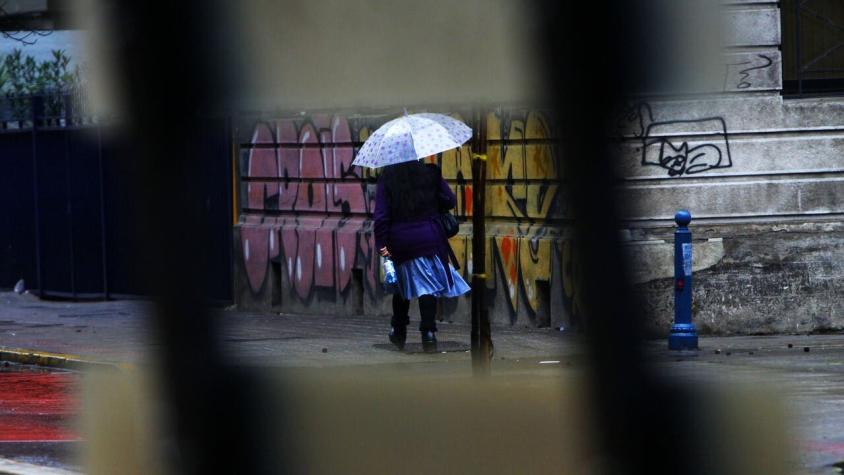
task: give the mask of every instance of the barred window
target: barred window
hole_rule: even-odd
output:
[[[782,33],[783,83],[783,95],[828,94],[844,94],[844,3],[840,0],[783,0],[781,4]]]

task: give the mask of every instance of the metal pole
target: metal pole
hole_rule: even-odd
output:
[[[238,199],[238,166],[237,141],[238,131],[231,116],[226,119],[227,123],[227,129],[229,133],[229,146],[231,153],[231,171],[232,175],[231,184],[231,211],[232,225],[237,226],[239,218]]]
[[[69,131],[66,126],[62,132],[64,140],[64,154],[66,186],[66,207],[65,211],[68,221],[68,228],[67,226],[69,249],[69,262],[71,291],[73,300],[77,300],[78,296],[76,284],[75,265],[75,244],[73,236],[73,230],[74,226],[73,221],[72,182],[71,177],[72,169],[69,151]]]
[[[37,133],[38,121],[43,111],[43,99],[37,96],[31,96],[32,129],[31,130],[31,153],[33,172],[34,225],[35,235],[36,277],[39,297],[43,297],[42,261],[41,256],[40,212],[39,201],[39,197],[37,151]],[[24,122],[23,117],[20,117],[20,125]]]
[[[234,274],[234,256],[231,251],[233,248],[233,227],[238,224],[239,216],[238,202],[237,198],[238,194],[239,173],[238,169],[238,145],[237,141],[238,133],[233,117],[230,114],[226,119],[225,125],[228,136],[228,145],[231,152],[231,187],[229,191],[231,196],[229,201],[231,204],[230,220],[232,224],[232,228],[227,228],[227,244],[229,251],[229,256],[228,267],[230,275],[229,286],[231,301],[234,301],[236,292]]]
[[[102,271],[103,287],[103,295],[105,300],[110,299],[109,292],[108,259],[107,246],[106,220],[105,203],[105,180],[102,147],[103,149],[101,124],[96,124],[99,183],[99,208],[101,232],[100,234],[101,240]]]
[[[474,113],[474,135],[472,145],[473,158],[472,162],[473,196],[472,223],[473,227],[472,250],[472,294],[471,298],[472,311],[471,346],[472,351],[473,373],[477,375],[487,375],[490,371],[490,362],[493,347],[486,298],[486,285],[487,277],[485,265],[486,260],[485,249],[486,238],[485,227],[485,189],[487,150],[487,124],[485,111],[477,108]]]
[[[691,308],[692,302],[692,252],[691,233],[687,227],[691,220],[691,214],[686,210],[679,210],[674,217],[678,227],[675,231],[675,257],[674,261],[675,275],[675,320],[669,336],[669,350],[698,350],[698,338],[695,326],[692,322]]]

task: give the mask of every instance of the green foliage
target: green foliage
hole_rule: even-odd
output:
[[[72,72],[69,67],[70,59],[63,50],[53,50],[51,59],[38,62],[31,56],[24,56],[20,49],[16,49],[0,61],[0,92],[9,95],[27,95],[66,91],[79,85],[81,81],[81,74],[78,65]]]
[[[22,117],[26,116],[29,106],[26,96],[41,94],[47,96],[45,104],[47,115],[56,115],[61,113],[63,99],[62,95],[76,90],[82,82],[82,73],[78,64],[72,71],[69,66],[71,58],[62,50],[53,50],[51,59],[38,62],[31,56],[24,56],[19,48],[15,50],[0,60],[0,93],[6,96],[9,100],[16,116]]]

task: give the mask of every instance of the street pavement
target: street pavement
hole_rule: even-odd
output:
[[[669,352],[663,339],[645,344],[656,371],[670,379],[694,383],[696,388],[717,388],[727,394],[739,387],[769,395],[783,407],[783,435],[795,449],[788,459],[794,473],[840,473],[834,465],[844,461],[844,334],[700,337],[700,352]],[[217,312],[221,330],[219,337],[228,358],[235,365],[287,371],[306,369],[340,377],[351,368],[389,368],[411,377],[432,375],[471,375],[468,326],[441,321],[438,337],[446,353],[432,354],[392,351],[386,341],[388,318],[266,314],[228,309]],[[116,301],[79,303],[43,301],[27,294],[1,293],[0,298],[0,349],[28,350],[74,355],[81,360],[121,363],[144,367],[158,355],[159,344],[146,323],[152,304],[142,301]],[[508,326],[492,328],[495,351],[492,367],[493,376],[575,381],[589,362],[581,336],[557,330]],[[414,342],[417,335],[411,331],[409,341]]]
[[[219,310],[214,312],[220,323],[220,343],[232,363],[254,366],[311,367],[441,361],[441,356],[414,352],[419,346],[419,333],[411,330],[417,322],[412,322],[408,334],[408,352],[392,351],[386,336],[389,329],[389,317],[341,317],[321,315],[289,315]],[[77,303],[40,300],[30,294],[0,293],[0,348],[37,350],[54,353],[75,355],[87,359],[119,363],[146,364],[157,352],[158,342],[148,325],[148,317],[154,308],[149,302],[134,300]],[[550,328],[509,327],[496,329],[495,354],[501,358],[521,358],[555,355],[574,351],[579,345],[569,335]],[[469,330],[467,325],[439,322],[438,341],[450,358],[468,358]],[[572,341],[567,345],[560,345],[565,340]]]

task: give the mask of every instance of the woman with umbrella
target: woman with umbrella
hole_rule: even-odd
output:
[[[471,289],[455,269],[457,265],[445,231],[440,221],[440,214],[456,206],[456,198],[442,177],[438,166],[421,164],[420,158],[458,147],[471,137],[471,131],[465,124],[443,115],[425,113],[404,116],[389,122],[377,130],[365,143],[353,164],[374,167],[384,167],[377,186],[374,219],[375,244],[381,255],[392,259],[396,266],[397,284],[393,289],[391,328],[388,339],[402,350],[406,340],[410,299],[418,298],[421,317],[419,328],[424,351],[436,351],[436,299],[440,297],[456,297],[466,293]]]

